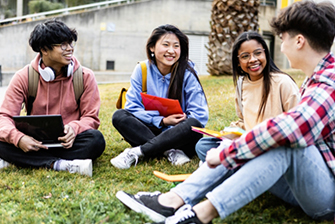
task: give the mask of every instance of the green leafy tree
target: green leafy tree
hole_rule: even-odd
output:
[[[61,3],[57,3],[51,2],[44,0],[33,0],[28,3],[29,11],[30,14],[42,12],[54,10],[65,8],[63,7],[65,6]]]
[[[72,7],[82,5],[94,3],[99,2],[106,1],[104,0],[65,0],[65,2],[68,7]]]

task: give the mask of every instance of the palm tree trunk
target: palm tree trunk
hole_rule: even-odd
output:
[[[255,31],[259,29],[258,20],[258,12],[259,0],[213,0],[212,7],[212,12],[210,25],[211,27],[211,31],[207,48],[209,52],[208,57],[208,72],[212,75],[232,75],[232,69],[231,54],[232,46],[237,36],[244,31]]]

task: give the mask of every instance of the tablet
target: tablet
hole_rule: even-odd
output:
[[[13,116],[13,120],[14,120],[16,128],[23,133],[34,138],[35,139],[42,142],[42,144],[48,147],[63,147],[58,140],[58,137],[64,136],[64,127],[62,118],[59,114],[57,115],[41,115],[19,116]]]

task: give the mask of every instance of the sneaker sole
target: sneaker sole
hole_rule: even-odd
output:
[[[183,159],[179,161],[178,162],[173,164],[173,165],[177,166],[182,165],[191,161],[190,159]]]
[[[127,167],[123,166],[123,164],[118,163],[116,159],[115,161],[114,158],[110,160],[111,164],[115,167],[119,169],[129,169],[130,167],[131,166]]]
[[[81,170],[80,168],[79,174],[84,175],[86,175],[92,177],[93,168],[92,167],[92,160],[90,159],[86,159],[82,161],[79,160],[81,164],[82,163],[83,163],[87,166],[83,167],[82,168]],[[72,160],[75,161],[76,161],[78,160]],[[88,164],[85,164],[86,163]]]
[[[149,217],[149,218],[155,222],[161,222],[165,221],[166,217],[150,209],[138,202],[122,191],[118,191],[116,194],[116,196],[124,205],[138,213],[142,213]]]

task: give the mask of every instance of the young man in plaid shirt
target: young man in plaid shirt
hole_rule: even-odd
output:
[[[299,1],[284,9],[271,23],[274,30],[282,39],[281,50],[287,57],[290,62],[292,68],[300,69],[308,76],[301,88],[301,102],[293,109],[274,118],[265,121],[232,143],[229,147],[222,150],[212,149],[207,154],[206,160],[207,164],[203,165],[184,182],[165,194],[140,192],[134,196],[121,191],[117,193],[117,197],[126,205],[136,211],[147,214],[151,219],[165,223],[208,223],[219,215],[222,219],[245,205],[266,191],[269,191],[290,204],[300,206],[306,214],[315,219],[334,220],[335,206],[335,90],[335,59],[330,50],[334,40],[335,32],[335,6],[328,2],[315,3],[310,1]],[[197,203],[206,196],[207,200]]]

